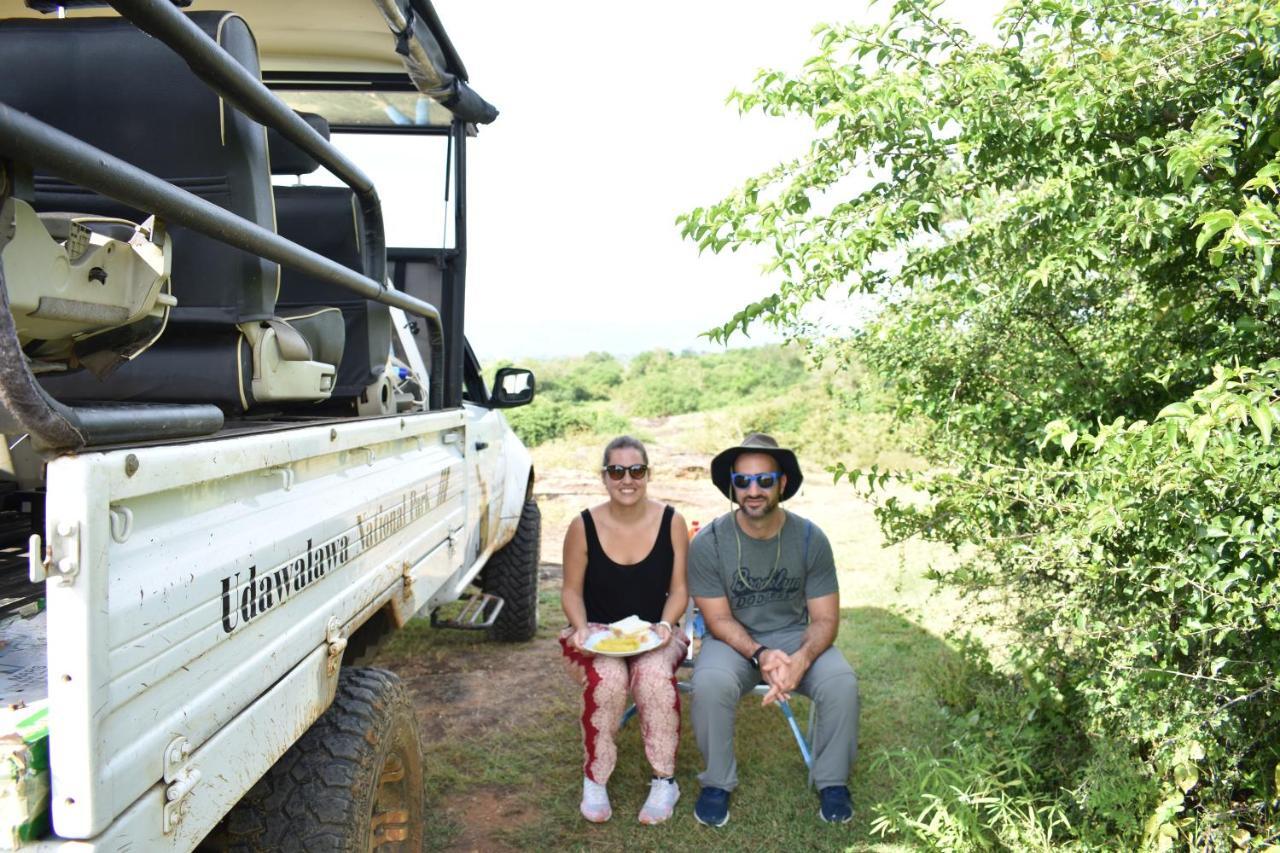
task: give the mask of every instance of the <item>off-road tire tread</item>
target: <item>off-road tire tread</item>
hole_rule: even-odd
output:
[[[525,501],[515,535],[503,548],[493,554],[484,570],[483,591],[503,598],[505,605],[488,633],[491,639],[506,642],[524,642],[534,638],[538,624],[538,574],[540,559],[541,515],[535,499],[530,498]]]
[[[379,745],[395,734],[397,726],[412,726],[412,742],[419,745],[416,721],[409,698],[397,675],[376,668],[344,668],[340,673],[335,698],[330,707],[268,771],[229,813],[224,824],[229,850],[244,853],[263,851],[296,851],[308,853],[352,853],[367,850],[368,811],[377,781]],[[422,761],[418,758],[419,812],[425,801],[422,777]],[[420,828],[425,814],[410,815]]]

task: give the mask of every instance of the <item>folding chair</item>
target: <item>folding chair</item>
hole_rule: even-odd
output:
[[[679,667],[687,670],[693,667],[695,652],[695,639],[699,644],[706,633],[705,621],[701,613],[694,604],[691,596],[685,615],[684,630],[687,643],[686,657]],[[813,762],[811,745],[809,739],[801,730],[788,700],[778,700],[776,704],[784,717],[793,735],[805,764],[812,777]],[[626,709],[619,724],[621,729],[638,712],[634,702]],[[693,685],[691,679],[687,677],[677,682],[677,688],[683,693],[692,695]],[[816,715],[816,706],[810,701],[810,714],[807,728],[810,738],[814,730]],[[770,686],[762,681],[752,689],[752,695],[764,697]]]

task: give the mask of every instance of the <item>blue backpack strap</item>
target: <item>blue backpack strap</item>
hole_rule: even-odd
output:
[[[808,559],[809,555],[809,547],[813,528],[813,524],[811,520],[806,519],[806,524],[802,563],[803,569],[806,577],[810,568]],[[804,613],[804,620],[805,624],[809,624],[809,615],[806,602]]]
[[[707,526],[713,541],[717,566],[721,565],[721,557],[719,545],[718,532],[716,528],[715,519]],[[729,593],[729,589],[725,589],[726,597]]]
[[[803,554],[803,563],[806,573],[809,568],[808,558],[810,542],[813,528],[813,524],[811,520],[806,519],[806,530]]]

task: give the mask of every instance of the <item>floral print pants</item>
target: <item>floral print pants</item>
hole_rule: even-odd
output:
[[[574,632],[571,626],[560,634],[560,643],[571,674],[584,688],[581,721],[585,753],[584,774],[594,782],[605,784],[615,768],[617,756],[615,736],[626,708],[628,690],[636,704],[646,756],[656,775],[665,777],[674,775],[676,751],[680,732],[680,702],[674,673],[685,657],[685,638],[676,631],[669,642],[644,654],[623,658],[584,654],[569,644]],[[600,629],[606,627],[592,623],[589,628]]]

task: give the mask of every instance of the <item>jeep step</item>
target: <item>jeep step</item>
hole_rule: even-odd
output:
[[[492,627],[505,603],[501,597],[488,593],[476,592],[459,609],[455,606],[460,602],[451,602],[433,609],[430,615],[430,623],[432,627],[468,630],[486,630]],[[447,609],[457,611],[451,618],[444,618],[441,613]]]

